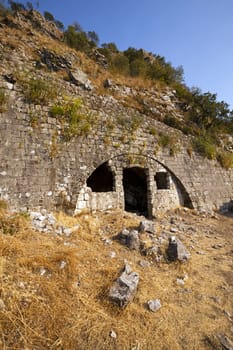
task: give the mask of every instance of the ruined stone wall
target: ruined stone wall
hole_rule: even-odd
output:
[[[103,202],[103,209],[114,207],[123,207],[124,203],[122,187],[122,168],[138,167],[149,169],[149,197],[153,207],[150,211],[154,214],[157,208],[162,210],[182,204],[181,192],[186,192],[194,208],[210,210],[225,206],[232,199],[232,170],[224,170],[217,162],[205,159],[198,155],[187,152],[187,139],[178,132],[129,108],[124,108],[111,96],[95,96],[90,92],[83,92],[82,88],[75,87],[75,95],[85,97],[85,109],[93,114],[95,122],[92,131],[83,136],[71,138],[67,143],[62,139],[61,126],[55,118],[50,117],[48,112],[49,108],[38,105],[29,105],[24,102],[21,94],[10,84],[4,84],[4,88],[9,96],[7,110],[0,115],[0,197],[9,202],[12,207],[21,208],[44,207],[50,209],[65,208],[73,212],[81,206],[80,201],[87,202],[84,206],[89,207],[92,200],[92,207],[98,210]],[[98,166],[110,160],[116,179],[116,191],[111,194],[92,194],[85,190],[87,179]],[[162,131],[170,134],[174,133],[180,139],[179,148],[174,154],[167,148],[158,147],[158,140],[150,131],[152,127],[158,131]],[[153,182],[156,170],[161,169],[169,173],[171,184],[169,191],[165,189],[158,190]]]

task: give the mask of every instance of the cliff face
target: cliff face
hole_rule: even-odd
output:
[[[62,41],[64,36],[51,23],[46,21],[37,12],[33,11],[5,19],[0,26],[0,91],[2,95],[2,104],[0,110],[0,196],[14,207],[21,208],[44,207],[51,209],[64,207],[74,213],[84,209],[91,210],[113,208],[120,208],[144,212],[149,216],[180,205],[203,209],[218,209],[225,206],[232,199],[232,171],[223,169],[214,161],[207,160],[190,151],[188,137],[162,123],[163,118],[168,115],[183,120],[175,92],[168,88],[158,89],[154,87],[135,87],[132,81],[124,85],[93,61],[67,47]]]

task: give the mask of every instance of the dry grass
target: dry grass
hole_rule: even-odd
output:
[[[139,218],[119,212],[91,215],[82,215],[76,218],[72,218],[60,213],[56,217],[67,226],[80,225],[80,229],[69,237],[60,237],[53,234],[41,234],[32,230],[27,219],[19,215],[11,217],[2,209],[0,221],[11,228],[14,223],[14,232],[9,234],[1,229],[0,244],[1,257],[0,264],[1,298],[4,304],[0,304],[1,336],[0,340],[1,348],[6,350],[21,349],[102,349],[178,349],[213,349],[213,342],[205,342],[205,339],[214,339],[214,334],[223,333],[230,337],[230,328],[232,324],[226,312],[233,314],[232,301],[233,290],[232,271],[232,251],[229,246],[230,236],[221,237],[223,220],[227,229],[232,230],[232,218],[223,218],[219,221],[209,218],[207,223],[211,226],[209,234],[203,233],[207,222],[190,214],[188,219],[197,229],[197,233],[186,234],[181,238],[188,244],[192,238],[193,251],[191,261],[187,264],[152,263],[150,267],[144,269],[137,264],[140,260],[147,259],[121,245],[114,239],[110,245],[106,244],[104,238],[112,238],[124,227],[138,226]],[[124,310],[120,310],[108,300],[108,291],[124,264],[125,258],[140,275],[139,289],[133,302]],[[162,307],[157,313],[149,312],[144,304],[149,300],[156,298],[161,299]],[[177,286],[176,279],[186,273],[190,276],[184,286]],[[220,241],[224,244],[221,250],[216,250],[210,247]],[[117,339],[111,338],[109,334],[112,329],[117,333]],[[115,259],[109,256],[113,250],[116,254]],[[204,251],[204,256],[195,252],[199,250]],[[157,225],[158,233],[161,228],[159,221]]]

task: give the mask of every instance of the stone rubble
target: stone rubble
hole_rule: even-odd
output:
[[[136,293],[138,284],[139,282],[139,277],[138,273],[134,272],[128,264],[125,264],[124,270],[114,283],[111,288],[109,294],[109,298],[121,308],[123,308],[127,306],[133,299]]]
[[[233,341],[232,341],[226,336],[221,334],[217,336],[219,337],[218,338],[223,348],[223,349],[228,350],[233,350]]]
[[[147,303],[148,307],[150,311],[154,312],[158,311],[161,307],[162,306],[160,300],[158,299],[154,299],[156,300],[149,300]]]
[[[171,236],[169,239],[169,244],[167,250],[167,256],[169,261],[175,261],[177,260],[183,262],[189,260],[190,256],[190,254],[186,249],[186,248],[182,242],[177,238],[175,236]]]
[[[139,232],[148,232],[154,234],[155,234],[155,226],[153,221],[148,220],[145,220],[141,221],[141,222],[139,226]]]
[[[58,235],[63,235],[69,237],[71,234],[79,229],[79,225],[76,225],[70,228],[71,227],[66,227],[58,223],[56,219],[53,214],[49,213],[45,210],[44,209],[40,212],[35,212],[31,211],[30,214],[31,222],[33,227],[38,231],[44,233],[54,233]]]

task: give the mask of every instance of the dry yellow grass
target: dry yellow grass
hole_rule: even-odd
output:
[[[105,243],[105,238],[113,238],[123,227],[133,227],[138,225],[140,218],[119,211],[105,214],[83,215],[73,218],[57,213],[57,219],[67,226],[80,225],[80,228],[69,237],[59,237],[52,233],[42,234],[32,230],[28,221],[19,215],[12,218],[3,209],[0,216],[0,249],[1,253],[0,266],[1,295],[0,312],[0,348],[5,350],[22,349],[75,349],[80,350],[103,349],[138,349],[142,350],[153,349],[214,349],[214,335],[221,333],[231,336],[232,321],[229,316],[233,311],[232,302],[233,296],[232,250],[231,235],[223,235],[223,229],[232,230],[232,218],[202,219],[191,214],[186,214],[190,224],[197,228],[197,232],[181,237],[188,246],[191,239],[194,247],[191,260],[186,264],[152,263],[150,267],[144,268],[140,267],[138,261],[148,258],[128,249],[114,239],[110,245]],[[108,290],[124,265],[125,258],[140,275],[139,287],[134,301],[122,311],[108,300]],[[148,300],[157,298],[161,300],[162,308],[156,313],[150,312],[145,305]],[[177,286],[176,279],[186,273],[190,276],[184,286]],[[211,248],[213,244],[217,244],[220,240],[223,245],[219,250]],[[203,233],[207,224],[211,225],[210,234]],[[116,339],[109,336],[112,329],[117,335]],[[10,231],[11,235],[7,233],[7,225],[15,229]],[[116,254],[115,259],[109,256],[113,250]],[[4,222],[5,234],[1,232]],[[159,232],[160,221],[156,224]],[[202,250],[204,255],[195,253]]]

